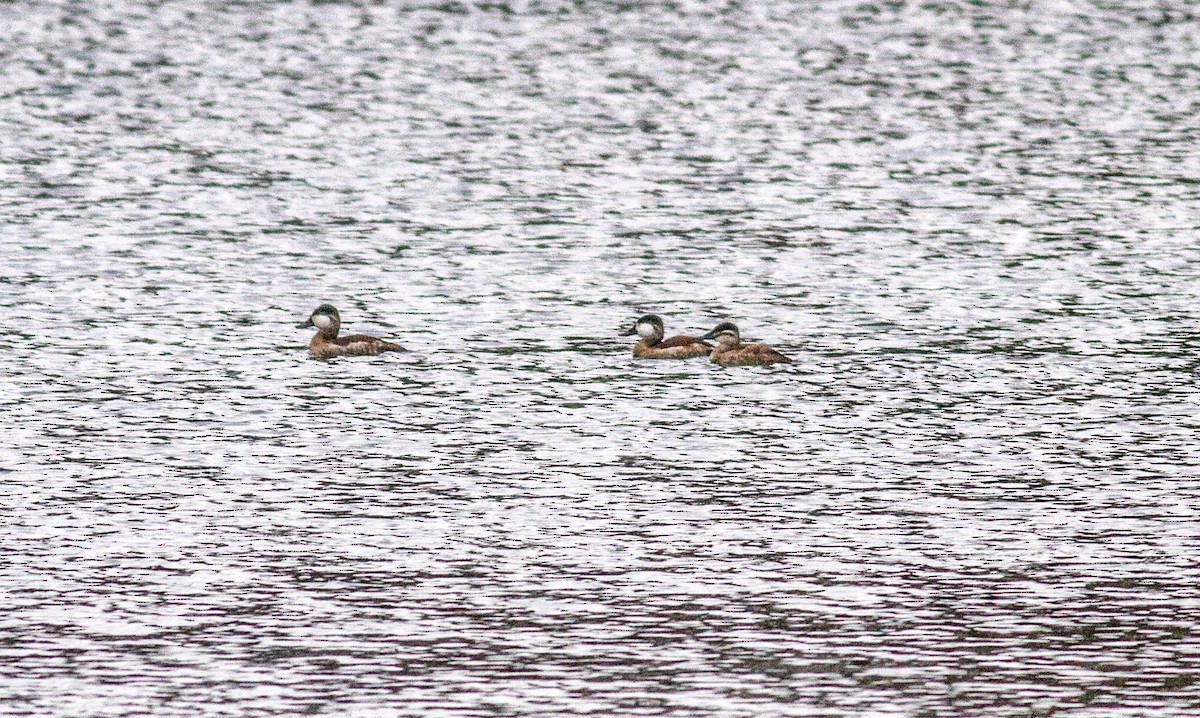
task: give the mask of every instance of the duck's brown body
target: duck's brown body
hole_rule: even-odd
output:
[[[652,344],[646,339],[641,339],[633,346],[633,354],[635,358],[689,358],[703,356],[709,354],[713,349],[712,345],[693,337],[684,335],[680,335]]]
[[[314,357],[323,359],[341,356],[372,356],[391,351],[406,351],[402,346],[374,337],[366,335],[352,335],[341,337],[334,336],[328,337],[319,332],[309,343],[309,351]]]
[[[333,305],[323,304],[314,311],[307,322],[300,324],[300,328],[309,327],[316,327],[317,333],[309,343],[309,350],[312,356],[319,359],[326,359],[341,356],[372,356],[391,351],[401,352],[406,350],[401,346],[372,336],[359,334],[339,337],[340,317]]]
[[[764,344],[739,344],[735,346],[719,346],[711,352],[711,361],[722,366],[766,366],[777,363],[792,363],[791,359],[770,347]]]

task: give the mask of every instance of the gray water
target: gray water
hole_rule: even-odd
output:
[[[253,2],[17,2],[0,4],[0,342],[6,358],[0,390],[0,712],[5,715],[658,716],[1190,716],[1200,710],[1200,454],[1197,379],[1200,320],[1200,7],[1182,2],[863,3],[852,1],[356,3]],[[664,315],[669,333],[701,333],[723,319],[794,357],[791,367],[723,369],[706,361],[636,362],[619,331],[645,311]],[[301,320],[324,301],[339,307],[347,330],[394,338],[410,353],[319,362],[307,358]]]

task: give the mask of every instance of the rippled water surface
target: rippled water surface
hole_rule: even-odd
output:
[[[17,2],[0,4],[0,282],[5,361],[0,389],[0,713],[64,716],[231,715],[1191,716],[1200,704],[1200,394],[1196,391],[1200,324],[1200,8],[1191,3],[850,1],[355,3],[256,2]],[[636,362],[619,330],[644,311],[664,315],[669,332],[701,333],[722,319],[793,356],[791,367],[722,369],[706,361]],[[324,301],[338,306],[347,328],[397,339],[410,353],[319,362],[307,358],[301,320]]]

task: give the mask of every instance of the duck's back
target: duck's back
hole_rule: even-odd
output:
[[[736,347],[723,351],[719,349],[712,354],[712,361],[723,366],[766,366],[778,363],[792,363],[792,360],[766,344],[742,344]]]
[[[406,350],[401,346],[372,336],[358,334],[338,337],[329,340],[319,336],[314,337],[309,346],[311,353],[315,356],[322,358],[341,356],[374,356],[389,351],[402,352]]]
[[[677,335],[652,346],[648,346],[643,339],[639,341],[634,345],[634,356],[640,358],[688,358],[707,355],[711,352],[712,346],[705,342],[690,336],[682,335]]]

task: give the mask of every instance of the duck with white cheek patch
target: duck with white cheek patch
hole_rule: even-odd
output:
[[[639,335],[640,339],[633,347],[634,358],[646,358],[669,359],[689,358],[707,355],[713,350],[712,345],[690,336],[680,335],[664,340],[664,326],[661,318],[655,315],[645,315],[637,320],[631,328],[621,333],[622,336]]]
[[[298,325],[299,328],[315,327],[318,331],[309,344],[309,350],[312,356],[319,359],[325,359],[341,356],[374,356],[388,351],[399,352],[406,350],[400,345],[371,336],[359,334],[339,337],[340,319],[338,311],[331,304],[322,304],[312,313],[307,321]]]
[[[778,363],[792,363],[792,360],[765,344],[742,344],[737,326],[732,323],[725,322],[718,325],[711,331],[704,335],[701,339],[715,339],[718,345],[711,353],[711,361],[722,366],[767,366]]]

